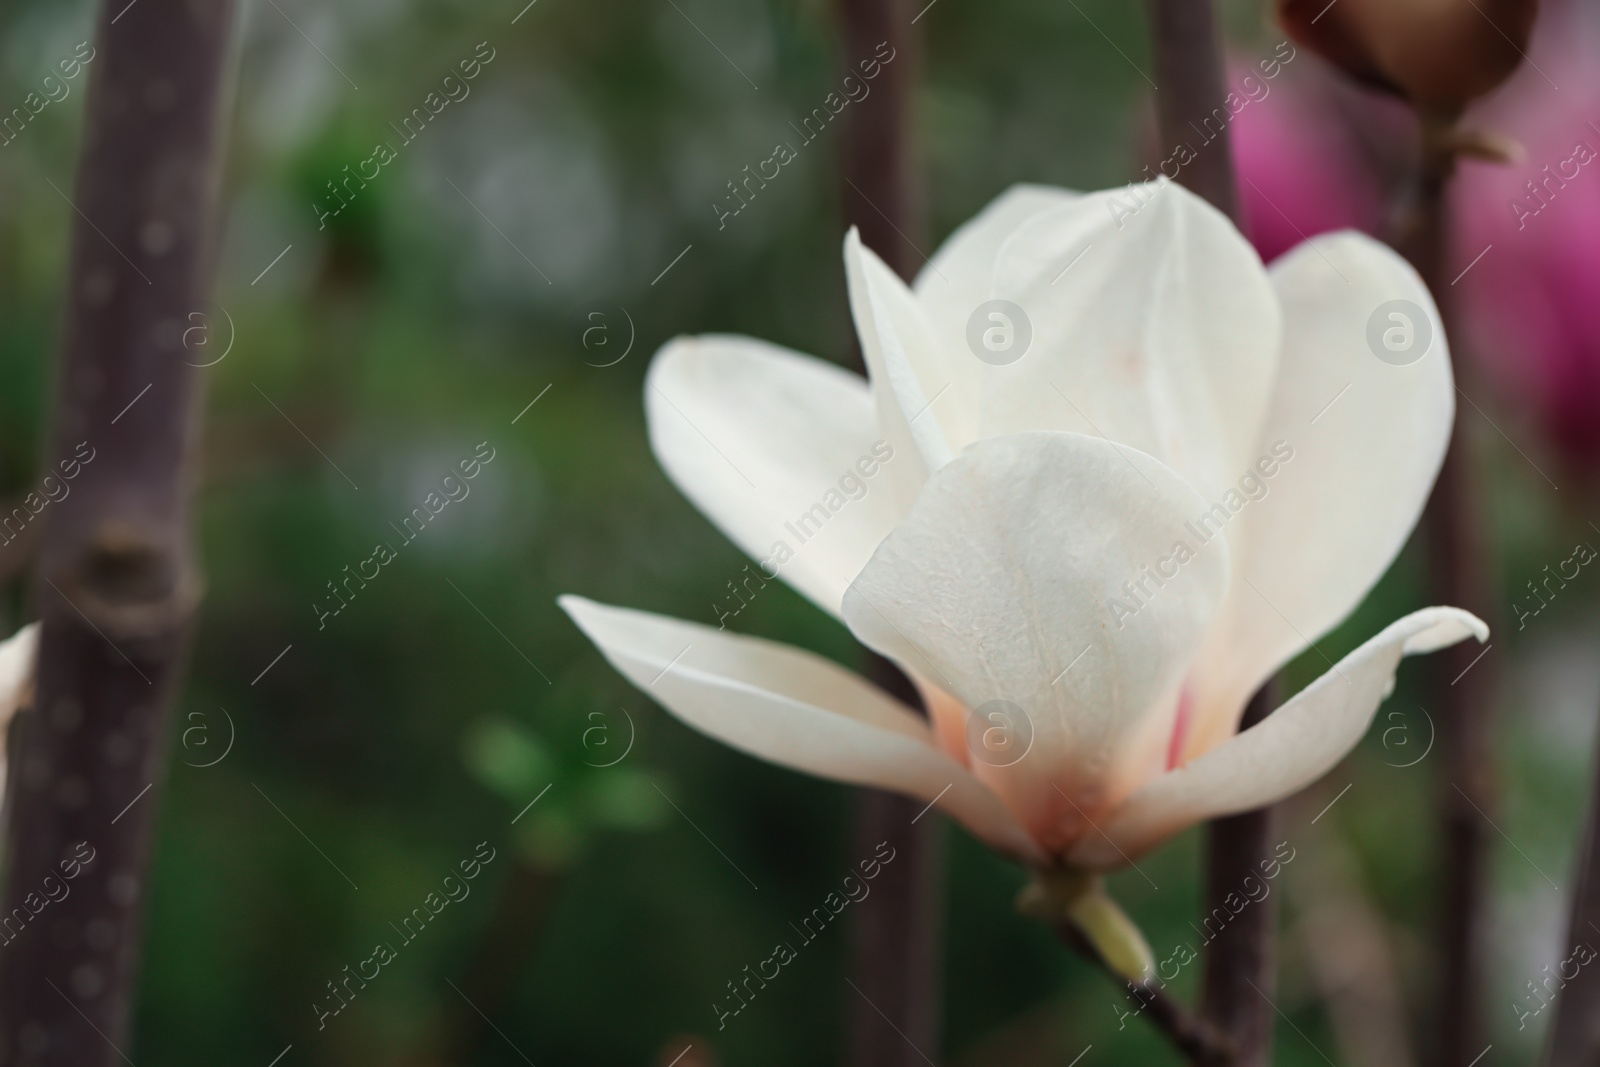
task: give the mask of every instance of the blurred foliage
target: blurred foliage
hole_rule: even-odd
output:
[[[850,867],[847,791],[741,757],[669,720],[617,676],[554,606],[566,591],[712,622],[712,602],[746,561],[671,488],[648,453],[639,396],[650,352],[677,332],[740,331],[838,359],[851,343],[839,249],[836,135],[826,135],[724,231],[712,225],[723,185],[822,99],[840,76],[828,4],[802,2],[493,0],[281,0],[243,4],[218,257],[212,345],[233,344],[210,378],[197,523],[209,586],[177,721],[206,731],[173,737],[134,1061],[267,1063],[292,1042],[291,1064],[654,1064],[701,1034],[728,1065],[836,1062],[849,1003],[843,929],[823,935],[755,1006],[718,1034],[710,1001]],[[1098,188],[1130,179],[1148,106],[1141,6],[1111,0],[944,2],[928,11],[917,121],[935,236],[1019,179]],[[950,829],[945,1043],[951,1063],[1063,1064],[1092,1042],[1084,1064],[1176,1062],[1138,1020],[1119,1032],[1117,992],[1011,909],[1021,874]],[[0,493],[23,493],[38,469],[62,305],[70,190],[84,93],[82,82],[0,151]],[[1284,810],[1282,836],[1299,848],[1345,839],[1394,947],[1414,1020],[1422,1010],[1435,908],[1434,760],[1396,770],[1425,744],[1413,669],[1388,707],[1406,714],[1408,749],[1380,730],[1327,782]],[[1553,656],[1557,695],[1531,707],[1535,682],[1506,690],[1503,830],[1563,886],[1581,798],[1592,713],[1553,717],[1594,684],[1542,645],[1593,616],[1593,593],[1576,593],[1532,634],[1506,633],[1516,680]],[[1478,424],[1509,595],[1583,534],[1582,516],[1559,513],[1502,439]],[[311,1003],[483,840],[498,850],[467,902],[451,909],[323,1031]],[[1560,900],[1511,848],[1500,849],[1496,1004],[1517,994],[1560,937]],[[1199,838],[1191,833],[1112,883],[1159,953],[1194,935]],[[1,16],[6,108],[91,32],[83,0],[17,0]],[[482,441],[496,453],[455,503],[320,628],[313,606]],[[1289,671],[1295,687],[1425,596],[1415,545],[1358,614]],[[1314,1065],[1338,1040],[1292,938],[1285,952],[1279,1063]],[[737,626],[851,662],[855,649],[845,630],[775,583]],[[391,129],[482,42],[495,57],[411,144]],[[383,140],[399,154],[322,230],[314,202]],[[492,1030],[459,1023],[466,988],[491,990]],[[1236,4],[1228,22],[1243,51],[1266,31],[1256,7]],[[1496,1008],[1497,1045],[1532,1049]],[[238,732],[227,758],[203,768],[225,742],[224,708]],[[1325,820],[1309,820],[1348,780],[1356,785]],[[13,622],[29,614],[20,586],[7,603]],[[1176,989],[1192,997],[1199,967],[1187,968]]]

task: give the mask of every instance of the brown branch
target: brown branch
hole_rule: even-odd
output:
[[[851,994],[850,1048],[847,1061],[862,1067],[922,1067],[926,1057],[937,1057],[942,970],[939,920],[942,910],[942,828],[936,814],[914,823],[923,805],[906,797],[873,790],[860,790],[856,801],[853,855],[867,856],[885,840],[895,851],[896,861],[885,866],[873,893],[853,912],[850,973],[860,995]],[[917,42],[908,0],[837,0],[842,54],[847,71],[860,77],[859,64],[890,54],[891,60],[879,63],[871,94],[850,108],[842,130],[840,198],[844,223],[858,228],[864,243],[907,281],[921,264],[922,214],[911,137],[910,109],[915,85]],[[913,709],[922,707],[914,689],[895,665],[865,649],[866,674]],[[855,352],[857,370],[865,370],[859,353]]]
[[[1440,940],[1442,955],[1439,1000],[1436,1009],[1436,1065],[1464,1067],[1483,1050],[1481,993],[1484,955],[1479,919],[1486,897],[1487,828],[1484,815],[1495,810],[1488,733],[1493,660],[1473,664],[1482,651],[1470,642],[1434,653],[1426,665],[1441,754],[1440,811],[1444,841]],[[1458,415],[1449,449],[1423,516],[1422,532],[1428,552],[1433,603],[1463,607],[1494,625],[1480,510],[1470,472],[1470,445]],[[1422,147],[1414,189],[1392,242],[1423,278],[1438,305],[1443,322],[1451,322],[1450,287],[1442,275],[1446,254],[1446,193],[1462,143],[1453,116],[1421,114]]]
[[[1487,901],[1487,828],[1485,817],[1497,808],[1489,750],[1489,705],[1491,662],[1472,663],[1477,645],[1470,642],[1433,654],[1427,668],[1443,771],[1438,787],[1444,842],[1443,872],[1438,883],[1442,898],[1440,938],[1443,956],[1437,1017],[1438,1065],[1464,1067],[1483,1049],[1481,990],[1485,958],[1479,918]],[[1423,530],[1432,563],[1433,603],[1460,606],[1490,621],[1482,590],[1484,553],[1477,532],[1478,512],[1460,419],[1424,517]]]
[[[1238,914],[1212,941],[1206,954],[1201,997],[1201,1017],[1231,1037],[1238,1048],[1238,1067],[1263,1067],[1270,1062],[1275,1012],[1267,999],[1275,981],[1277,904],[1273,896]],[[1224,899],[1240,892],[1243,879],[1264,869],[1263,862],[1270,859],[1273,810],[1269,807],[1214,820],[1206,830],[1204,906],[1207,916],[1218,908],[1231,915]],[[1274,707],[1273,686],[1270,682],[1253,697],[1240,724],[1244,730],[1265,718]]]
[[[943,842],[940,823],[935,815],[916,822],[924,804],[899,794],[864,789],[857,791],[851,860],[871,855],[885,841],[893,850],[894,862],[884,865],[871,895],[856,905],[850,929],[850,967],[858,995],[852,995],[849,1062],[862,1067],[916,1067],[937,1054],[940,1024],[942,952],[939,924],[943,909]],[[910,708],[922,709],[916,690],[892,662],[865,650],[867,676]]]
[[[1149,0],[1159,128],[1164,150],[1204,138],[1175,179],[1238,222],[1238,202],[1229,128],[1224,126],[1207,138],[1200,130],[1226,96],[1225,70],[1213,3],[1209,0]],[[1270,1061],[1274,1018],[1267,996],[1274,979],[1276,906],[1264,903],[1241,916],[1216,939],[1207,955],[1201,1001],[1201,1017],[1231,1038],[1238,1051],[1239,1067],[1262,1067]],[[1207,827],[1205,909],[1209,913],[1269,856],[1272,811],[1263,809],[1216,820]],[[1244,713],[1241,730],[1255,724],[1272,711],[1268,685],[1255,695]]]
[[[1151,24],[1153,59],[1157,89],[1155,98],[1162,151],[1169,152],[1180,143],[1189,144],[1195,157],[1181,167],[1176,180],[1238,222],[1236,179],[1233,166],[1230,129],[1226,126],[1209,138],[1202,130],[1217,107],[1222,107],[1227,93],[1224,64],[1212,0],[1148,0],[1147,7]]]
[[[189,312],[203,311],[218,160],[218,114],[232,13],[230,1],[144,0],[133,6],[115,1],[101,9],[86,107],[83,153],[71,199],[74,209],[63,346],[49,459],[53,465],[95,452],[68,496],[40,516],[49,526],[41,548],[36,598],[43,621],[36,708],[18,745],[15,803],[10,813],[3,914],[18,919],[0,951],[0,1057],[16,1064],[107,1067],[124,1062],[139,964],[157,785],[162,779],[169,704],[175,693],[200,583],[190,548],[189,488],[198,399],[196,370],[183,362],[182,331]]]
[[[912,141],[911,109],[920,51],[910,0],[836,0],[842,30],[842,51],[847,71],[860,79],[859,63],[872,60],[885,41],[893,58],[881,64],[869,96],[849,108],[843,132],[841,204],[845,225],[858,227],[863,243],[908,282],[922,264],[925,228],[921,189]]]
[[[1087,939],[1083,937],[1068,919],[1062,918],[1051,924],[1059,939],[1066,945],[1092,962],[1119,986],[1136,1008],[1175,1048],[1197,1067],[1233,1067],[1238,1063],[1235,1046],[1226,1033],[1206,1019],[1195,1017],[1160,986],[1148,983],[1132,984],[1113,969]]]

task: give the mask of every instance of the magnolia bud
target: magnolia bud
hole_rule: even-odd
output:
[[[1111,897],[1105,894],[1098,884],[1075,898],[1067,906],[1067,917],[1080,934],[1091,944],[1109,969],[1131,984],[1141,985],[1155,978],[1156,963],[1153,953],[1139,928]]]
[[[1420,109],[1454,117],[1473,99],[1494,90],[1522,60],[1537,10],[1536,0],[1278,0],[1279,17],[1290,36],[1364,83],[1403,96]]]

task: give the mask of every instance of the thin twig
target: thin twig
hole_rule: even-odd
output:
[[[1063,918],[1053,924],[1054,931],[1063,943],[1093,963],[1118,985],[1137,1009],[1175,1048],[1197,1067],[1235,1067],[1238,1062],[1235,1048],[1227,1034],[1207,1021],[1194,1015],[1160,986],[1150,983],[1132,984],[1118,974],[1068,920]]]

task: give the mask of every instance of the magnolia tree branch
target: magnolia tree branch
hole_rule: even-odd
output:
[[[1430,701],[1438,731],[1442,779],[1437,783],[1444,852],[1439,882],[1441,965],[1436,1024],[1438,1065],[1465,1067],[1484,1049],[1481,994],[1485,951],[1480,921],[1487,901],[1487,822],[1496,808],[1492,766],[1488,754],[1490,664],[1485,660],[1474,665],[1471,649],[1458,646],[1437,652],[1426,666]],[[1466,441],[1458,418],[1450,449],[1424,514],[1423,532],[1432,562],[1430,602],[1463,607],[1494,625],[1485,606],[1483,567],[1488,563],[1477,529],[1479,511],[1471,482]]]
[[[1234,916],[1206,948],[1200,1007],[1202,1018],[1231,1037],[1238,1050],[1237,1067],[1264,1067],[1270,1062],[1275,1012],[1268,998],[1275,982],[1277,900],[1274,895]],[[1245,879],[1260,872],[1270,860],[1273,814],[1270,807],[1213,820],[1206,831],[1204,901],[1208,917],[1217,907],[1232,915],[1224,900],[1240,893]],[[1253,697],[1240,723],[1241,729],[1247,729],[1266,717],[1274,707],[1270,682]]]
[[[35,706],[17,746],[16,784],[9,825],[0,954],[0,1062],[17,1066],[112,1067],[125,1061],[139,965],[151,843],[167,738],[167,708],[176,691],[200,583],[191,552],[189,489],[193,476],[199,372],[184,362],[183,333],[205,309],[212,214],[218,171],[219,107],[232,15],[232,0],[142,0],[134,6],[115,1],[101,9],[86,107],[83,152],[71,198],[74,211],[63,346],[48,456],[51,468],[76,477],[72,493],[47,512],[35,595],[43,623]]]
[[[1146,0],[1151,27],[1158,127],[1164,153],[1204,135],[1198,131],[1215,127],[1214,109],[1225,106],[1226,88],[1223,56],[1212,0]],[[1217,135],[1193,150],[1193,157],[1179,169],[1176,180],[1238,222],[1237,187],[1231,151],[1231,130],[1225,125]]]
[[[852,925],[850,1061],[858,1067],[921,1067],[937,1056],[942,972],[939,927],[942,904],[941,822],[935,812],[920,818],[924,805],[907,797],[874,790],[860,790],[856,800],[854,843],[855,854],[868,855],[883,841],[895,850],[896,862],[885,867],[872,895],[856,906]],[[845,224],[858,227],[864,243],[908,282],[922,261],[918,248],[924,228],[911,136],[910,112],[915,83],[916,35],[908,0],[837,0],[844,67],[860,81],[866,70],[876,70],[871,93],[850,107],[841,132],[841,206]],[[867,650],[867,674],[913,709],[921,706],[915,690],[894,665]]]
[[[1226,97],[1225,70],[1213,0],[1148,0],[1160,138],[1164,150],[1191,143],[1210,118]],[[1233,1040],[1239,1067],[1262,1067],[1270,1061],[1274,1016],[1268,1000],[1274,977],[1276,906],[1266,903],[1239,916],[1208,948],[1201,999],[1201,1017]],[[1213,821],[1207,828],[1204,905],[1207,913],[1237,891],[1241,880],[1270,858],[1271,810],[1263,809]],[[1216,135],[1197,148],[1175,179],[1239,223],[1237,193],[1229,128],[1224,125]],[[1254,725],[1272,710],[1266,686],[1249,702],[1240,729]]]
[[[1197,1067],[1232,1067],[1236,1062],[1236,1048],[1228,1035],[1206,1019],[1193,1016],[1158,984],[1144,983],[1135,985],[1124,978],[1104,959],[1068,919],[1062,918],[1052,924],[1059,939],[1099,967],[1124,990],[1136,1013],[1143,1016],[1183,1055]]]
[[[1495,809],[1489,745],[1488,695],[1492,690],[1492,663],[1467,643],[1437,652],[1425,664],[1434,720],[1438,723],[1442,779],[1438,784],[1444,844],[1439,933],[1442,958],[1436,1019],[1436,1065],[1464,1067],[1484,1050],[1481,1003],[1483,952],[1480,918],[1486,898],[1487,814]],[[1470,472],[1470,446],[1458,415],[1450,446],[1424,514],[1422,530],[1430,561],[1431,603],[1455,605],[1473,612],[1494,628],[1488,553],[1481,536],[1483,526]],[[1463,140],[1457,135],[1455,116],[1421,114],[1422,147],[1414,187],[1392,243],[1418,271],[1436,301],[1444,323],[1451,322],[1450,287],[1442,272],[1446,254],[1446,194]]]
[[[911,113],[920,51],[911,0],[836,0],[842,31],[842,56],[846,72],[861,81],[865,70],[878,70],[869,94],[849,108],[842,131],[840,199],[844,223],[858,228],[863,242],[909,283],[922,263],[925,228],[921,186],[913,146]]]

